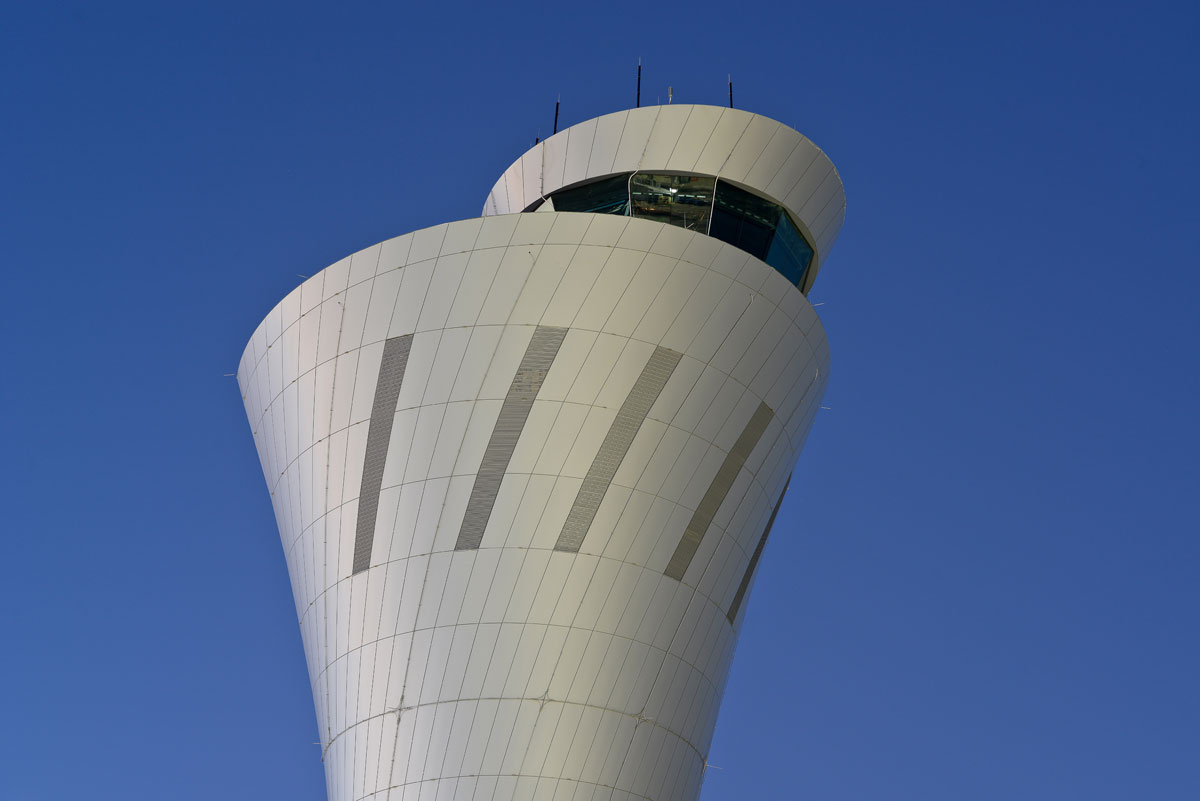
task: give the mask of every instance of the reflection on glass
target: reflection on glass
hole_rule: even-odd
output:
[[[640,173],[624,173],[554,193],[545,210],[631,215],[704,233],[734,246],[767,263],[798,287],[803,288],[805,276],[814,255],[813,249],[780,205],[713,177]]]
[[[721,182],[716,198],[709,235],[735,246],[765,261],[781,211],[777,205],[735,187],[725,182]]]
[[[781,213],[781,217],[772,244],[765,261],[786,277],[794,285],[803,288],[805,276],[814,254],[813,250],[785,213]]]
[[[710,235],[735,246],[766,262],[798,287],[802,287],[805,274],[814,252],[780,206],[723,181],[717,187]]]
[[[630,199],[633,216],[646,218],[703,233],[707,233],[715,179],[708,177],[635,173],[630,181]]]
[[[558,192],[553,195],[554,211],[601,213],[628,215],[628,174],[615,176]]]

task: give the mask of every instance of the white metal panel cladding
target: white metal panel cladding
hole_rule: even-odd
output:
[[[456,545],[457,550],[474,549],[479,547],[499,489],[534,402],[566,333],[565,328],[540,326],[534,332],[505,399],[476,477]]]
[[[237,374],[279,524],[309,667],[330,799],[553,799],[696,799],[736,638],[729,610],[745,609],[743,582],[818,406],[829,372],[824,332],[806,299],[765,264],[708,237],[646,220],[549,212],[450,223],[373,246],[307,280],[264,319],[244,354]],[[713,514],[682,582],[662,572],[726,460],[740,465]],[[575,552],[555,549],[596,462],[615,466]],[[376,401],[393,412],[382,471],[377,468]],[[360,571],[359,520],[376,504],[369,564]],[[773,413],[748,454],[738,439],[764,404]],[[670,354],[653,392],[636,390],[648,360]],[[397,337],[410,342],[401,386],[390,401],[395,352]],[[593,133],[618,160],[626,147],[607,124]],[[491,509],[466,525],[481,481]],[[486,458],[499,430],[504,453]],[[457,550],[464,529],[474,547]],[[634,394],[639,408],[620,418]],[[613,429],[621,441],[604,450]]]
[[[367,568],[370,564],[378,507],[379,493],[383,477],[383,470],[391,435],[396,406],[411,346],[412,335],[391,338],[385,342],[372,408],[361,482],[352,571],[357,573]]]
[[[580,487],[555,546],[558,551],[578,552],[617,471],[648,414],[679,362],[682,354],[660,346],[655,349],[614,419]]]
[[[707,490],[697,506],[664,572],[669,577],[682,581],[705,535],[743,467],[760,440],[773,416],[773,411],[761,401],[736,441],[723,460]]]
[[[748,590],[756,568],[769,537],[775,521],[790,483],[790,476],[781,492],[769,519],[760,537],[729,608],[727,616],[731,624],[735,622],[742,602]]]

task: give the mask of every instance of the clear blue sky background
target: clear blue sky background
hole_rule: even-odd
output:
[[[632,105],[636,58],[645,61],[643,98],[722,104],[731,71],[738,105],[793,125],[823,147],[839,167],[850,200],[846,224],[813,292],[832,342],[833,379],[761,569],[718,727],[703,801],[766,798],[943,801],[1200,799],[1199,403],[1200,11],[1191,4],[909,3],[489,4],[395,3],[372,6],[121,3],[9,3],[0,22],[0,256],[3,260],[0,587],[0,799],[324,799],[311,698],[278,535],[232,371],[254,326],[300,279],[355,250],[416,228],[477,215],[495,177],[552,124],[554,98],[561,92],[563,126]]]

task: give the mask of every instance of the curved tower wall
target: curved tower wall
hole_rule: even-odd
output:
[[[642,219],[596,214],[538,213],[489,216],[425,229],[364,249],[307,280],[269,313],[248,344],[237,373],[281,533],[311,678],[330,799],[696,799],[746,599],[759,555],[828,379],[828,350],[822,327],[806,298],[767,264],[709,236]]]

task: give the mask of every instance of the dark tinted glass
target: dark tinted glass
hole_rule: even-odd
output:
[[[717,186],[710,235],[735,246],[768,263],[798,287],[803,286],[803,279],[813,255],[811,248],[780,206],[725,182],[720,182]]]
[[[630,196],[633,216],[646,218],[703,233],[707,232],[715,179],[708,177],[635,173],[630,182]]]
[[[556,192],[553,196],[554,211],[603,213],[627,215],[629,203],[628,188],[628,174],[623,174],[577,187]]]
[[[775,236],[765,261],[779,271],[795,285],[799,287],[803,286],[804,278],[813,256],[813,250],[784,212],[777,226]]]
[[[777,205],[723,182],[717,190],[710,235],[737,247],[764,261],[767,257],[781,211]]]
[[[554,193],[552,197],[555,211],[603,213],[637,216],[707,234],[732,245],[767,263],[798,287],[803,288],[805,276],[814,255],[813,249],[781,206],[728,183],[710,177],[645,173],[626,173]]]

